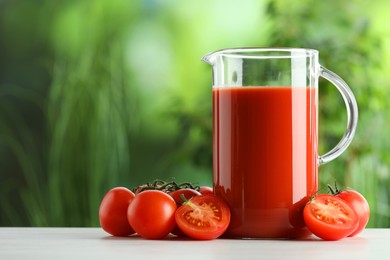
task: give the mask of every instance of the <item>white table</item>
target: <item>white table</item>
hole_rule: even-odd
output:
[[[215,259],[219,260],[232,259],[311,259],[323,259],[330,260],[341,259],[345,260],[368,259],[390,259],[390,229],[367,229],[356,237],[335,241],[323,241],[313,237],[307,240],[241,240],[219,239],[208,241],[185,240],[181,239],[147,240],[137,237],[119,238],[110,236],[99,228],[10,228],[2,227],[0,231],[0,260],[17,259],[90,259],[97,260],[102,259],[106,260],[125,259],[137,260],[162,259],[195,259],[200,260]]]

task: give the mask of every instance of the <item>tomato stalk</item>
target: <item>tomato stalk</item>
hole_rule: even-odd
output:
[[[327,184],[329,190],[331,195],[336,195],[340,193],[341,192],[337,186],[337,182],[335,180],[334,187],[333,187],[329,184]]]
[[[183,193],[181,194],[180,195],[181,199],[183,200],[183,204],[186,203],[190,202],[189,201],[185,196]]]
[[[200,190],[200,186],[194,186],[192,183],[188,182],[178,183],[174,181],[168,182],[161,180],[157,179],[151,183],[147,183],[143,185],[136,187],[132,189],[134,192],[139,193],[146,190],[158,190],[166,192],[171,192],[182,189],[191,189],[195,190],[199,192]]]

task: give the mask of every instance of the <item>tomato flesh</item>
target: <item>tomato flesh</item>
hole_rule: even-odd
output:
[[[359,220],[358,217],[352,208],[344,201],[332,195],[323,194],[315,197],[304,207],[304,221],[311,232],[315,235],[326,240],[338,240],[346,237],[356,230],[359,224]]]
[[[188,236],[195,239],[208,240],[217,238],[225,232],[230,222],[230,210],[224,201],[217,196],[208,194],[210,195],[203,195],[197,196],[185,203],[176,211],[175,216],[176,222],[180,229]]]

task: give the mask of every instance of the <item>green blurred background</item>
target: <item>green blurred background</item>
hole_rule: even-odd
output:
[[[267,0],[235,1],[213,0],[166,1],[90,0],[0,0],[0,226],[98,226],[98,207],[105,192],[113,186],[132,187],[157,178],[168,180],[191,181],[200,185],[211,185],[211,68],[200,60],[204,54],[221,48],[249,46],[287,46],[319,49],[321,64],[336,72],[348,82],[356,96],[359,107],[359,123],[355,139],[347,151],[335,161],[320,167],[320,190],[326,193],[326,184],[337,180],[340,187],[351,187],[361,192],[369,201],[371,208],[370,227],[390,227],[390,140],[389,136],[390,114],[390,29],[389,20],[390,2],[386,0],[368,1]],[[328,151],[340,140],[346,125],[345,106],[335,87],[321,79],[320,87],[320,153]]]

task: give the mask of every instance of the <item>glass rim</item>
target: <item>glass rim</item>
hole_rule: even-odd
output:
[[[213,56],[220,55],[224,57],[230,58],[253,59],[263,59],[290,58],[288,59],[295,58],[305,58],[313,56],[317,56],[319,52],[314,49],[303,48],[287,47],[242,47],[238,48],[228,48],[215,51],[208,54],[202,59],[206,60]]]

